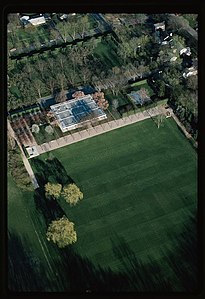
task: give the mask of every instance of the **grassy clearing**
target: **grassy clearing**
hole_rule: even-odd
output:
[[[147,83],[147,79],[144,79],[144,80],[136,82],[131,84],[131,87],[134,87],[139,86],[143,84],[146,84]]]
[[[97,54],[103,63],[105,66],[106,64],[107,69],[110,69],[115,66],[121,66],[121,62],[119,57],[117,54],[117,50],[116,45],[111,41],[113,40],[109,39],[109,43],[104,40],[103,40],[99,43],[98,44],[94,51],[94,54]]]
[[[166,119],[158,130],[151,119],[125,127],[100,136],[96,137],[53,151],[52,154],[59,159],[66,169],[68,173],[84,193],[84,200],[78,206],[70,208],[62,199],[60,204],[68,217],[75,223],[79,241],[73,246],[80,256],[89,258],[92,263],[106,268],[110,267],[114,271],[123,269],[123,259],[116,256],[113,248],[120,248],[122,240],[142,262],[156,261],[164,271],[163,275],[175,282],[177,287],[177,277],[167,259],[169,251],[175,254],[179,236],[191,215],[195,217],[196,207],[196,170],[196,155],[191,146],[178,129],[173,119]],[[42,155],[41,159],[45,159],[48,155]]]

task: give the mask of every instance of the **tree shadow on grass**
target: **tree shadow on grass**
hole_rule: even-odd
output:
[[[47,226],[49,225],[51,221],[61,218],[65,213],[59,204],[56,199],[50,198],[51,199],[46,198],[44,189],[40,188],[39,188],[34,191],[34,200],[37,210],[43,215],[45,222]]]
[[[81,293],[90,292],[94,293],[103,292],[114,292],[129,291],[129,287],[128,282],[125,275],[121,273],[116,273],[112,271],[108,268],[109,269],[104,269],[100,266],[96,267],[88,258],[79,256],[72,247],[65,249],[59,249],[62,259],[62,263],[61,267],[65,269],[65,273],[64,277],[66,277],[69,282],[69,289],[66,291]]]
[[[125,241],[122,237],[120,237],[116,234],[114,238],[111,239],[113,250],[114,255],[121,261],[122,267],[122,272],[128,277],[130,286],[132,291],[143,292],[152,292],[156,291],[165,292],[172,291],[172,287],[168,280],[164,278],[161,274],[160,267],[156,262],[152,260],[148,263],[144,263],[139,259],[137,257],[135,253]]]
[[[175,239],[175,247],[171,249],[166,247],[166,243],[161,251],[163,259],[159,262],[155,260],[150,256],[147,256],[147,261],[143,262],[139,259],[137,257],[135,253],[129,246],[124,239],[116,235],[112,240],[113,246],[113,251],[115,255],[122,263],[122,271],[129,279],[132,291],[145,292],[176,292],[174,291],[196,293],[199,289],[200,278],[198,274],[199,265],[197,257],[198,252],[197,243],[196,225],[195,220],[190,218],[184,226],[182,233],[177,236],[175,235],[170,235],[170,240]]]
[[[167,267],[171,268],[174,274],[176,285],[179,283],[182,289],[188,292],[196,292],[199,290],[201,282],[200,279],[200,271],[199,256],[200,254],[198,246],[197,234],[196,223],[196,219],[190,217],[189,221],[185,224],[184,224],[182,233],[175,237],[175,248],[172,250],[169,248],[162,252],[166,257]],[[174,236],[170,234],[170,240]]]
[[[61,249],[51,242],[48,243],[44,249],[47,253],[47,257],[52,267],[53,273],[49,272],[46,264],[40,264],[38,258],[28,245],[15,235],[9,234],[9,244],[8,248],[9,264],[9,289],[15,291],[49,291],[79,293],[84,293],[89,292],[93,293],[132,292],[153,292],[161,292],[165,293],[175,291],[172,287],[177,283],[179,289],[176,291],[188,292],[192,292],[196,291],[196,277],[195,273],[197,268],[196,255],[197,255],[196,248],[192,241],[192,236],[196,241],[196,236],[190,234],[190,226],[186,225],[182,237],[178,239],[178,244],[173,251],[166,251],[165,262],[165,270],[170,266],[177,277],[169,277],[170,281],[164,277],[164,269],[161,264],[150,259],[145,263],[138,259],[135,253],[126,243],[124,239],[116,235],[112,238],[113,251],[116,256],[122,263],[122,270],[114,272],[109,268],[104,268],[100,266],[95,266],[87,257],[83,257],[78,254],[74,245]]]
[[[63,186],[67,184],[74,183],[74,181],[67,173],[64,167],[58,159],[54,157],[55,158],[49,159],[48,158],[45,162],[40,159],[36,158],[32,160],[32,163],[35,168],[35,175],[40,187],[44,187],[47,182],[53,182],[62,184]]]
[[[40,260],[32,250],[27,246],[25,244],[29,245],[26,241],[20,238],[14,233],[8,233],[8,287],[10,291],[48,291],[53,290],[52,283],[49,278],[47,274],[47,269],[42,266]]]

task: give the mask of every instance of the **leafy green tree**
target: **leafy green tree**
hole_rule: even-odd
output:
[[[78,187],[74,184],[70,184],[66,186],[64,186],[63,190],[62,195],[65,199],[67,203],[68,202],[71,205],[76,205],[78,201],[83,199],[83,194]]]
[[[84,15],[83,17],[82,15],[78,22],[79,24],[80,33],[81,33],[83,37],[85,33],[85,32],[89,30],[90,29],[90,25],[88,17],[88,15]]]
[[[63,248],[77,241],[77,235],[75,230],[74,229],[74,223],[69,221],[66,216],[64,216],[58,220],[55,220],[51,222],[48,228],[46,235],[48,241],[53,241],[59,248]]]
[[[51,197],[49,196],[56,198],[56,199],[60,197],[62,188],[62,185],[57,183],[55,184],[56,183],[52,183],[48,182],[44,187],[45,189],[45,193],[46,197]]]

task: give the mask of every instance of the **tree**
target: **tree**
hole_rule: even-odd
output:
[[[37,133],[35,134],[39,133],[40,128],[39,127],[37,124],[33,124],[32,127],[32,132]]]
[[[63,190],[62,195],[65,199],[67,203],[68,202],[71,205],[76,205],[78,201],[83,199],[83,194],[78,187],[74,184],[69,184],[65,186],[64,186]]]
[[[33,81],[33,86],[35,90],[38,94],[38,97],[41,98],[42,97],[41,94],[42,90],[44,87],[44,85],[42,81],[38,79],[37,79]]]
[[[89,30],[90,26],[89,20],[87,15],[83,15],[85,16],[81,16],[81,18],[79,20],[79,26],[82,36],[83,38],[85,33],[85,32]]]
[[[135,14],[137,20],[142,26],[142,22],[143,24],[147,19],[148,18],[146,14],[138,13],[139,14]]]
[[[70,27],[70,24],[68,22],[64,21],[56,24],[56,29],[59,31],[64,42],[67,42],[67,38]]]
[[[61,91],[57,93],[55,97],[57,103],[58,102],[60,103],[66,101],[67,98],[65,90],[61,90]]]
[[[113,109],[116,110],[117,110],[118,106],[119,106],[119,102],[118,99],[113,99],[112,104]]]
[[[190,89],[194,91],[198,89],[198,76],[189,76],[191,77],[186,78],[186,86]]]
[[[45,193],[46,197],[53,197],[57,199],[60,197],[62,188],[62,185],[57,183],[52,183],[48,182],[44,187],[45,189]]]
[[[92,72],[90,70],[87,66],[83,66],[80,70],[82,77],[84,85],[85,84],[87,84],[91,79]]]
[[[164,117],[161,113],[160,115],[157,116],[157,124],[158,130],[163,121]]]
[[[104,93],[102,92],[96,92],[93,94],[93,98],[94,100],[101,109],[106,110],[109,106],[109,104],[107,100],[105,100],[104,95]]]
[[[48,241],[53,241],[59,248],[63,248],[77,241],[77,235],[75,230],[74,229],[74,223],[69,221],[66,216],[64,216],[58,220],[55,220],[51,222],[48,228],[46,235]]]
[[[57,98],[57,102],[59,99],[59,102],[61,102],[61,98],[63,98],[62,102],[63,101],[66,99],[66,95],[64,91],[65,85],[66,85],[66,81],[67,81],[65,76],[64,73],[57,73],[56,77],[57,81],[58,82],[59,82],[61,89],[61,94],[58,94],[59,98],[58,100]]]
[[[49,134],[53,134],[54,130],[53,130],[52,126],[49,125],[45,127],[45,131]]]

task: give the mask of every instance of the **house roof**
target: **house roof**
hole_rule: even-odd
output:
[[[44,17],[45,16],[41,16],[41,17],[29,19],[28,21],[33,25],[35,26],[38,25],[46,23],[46,21]]]

